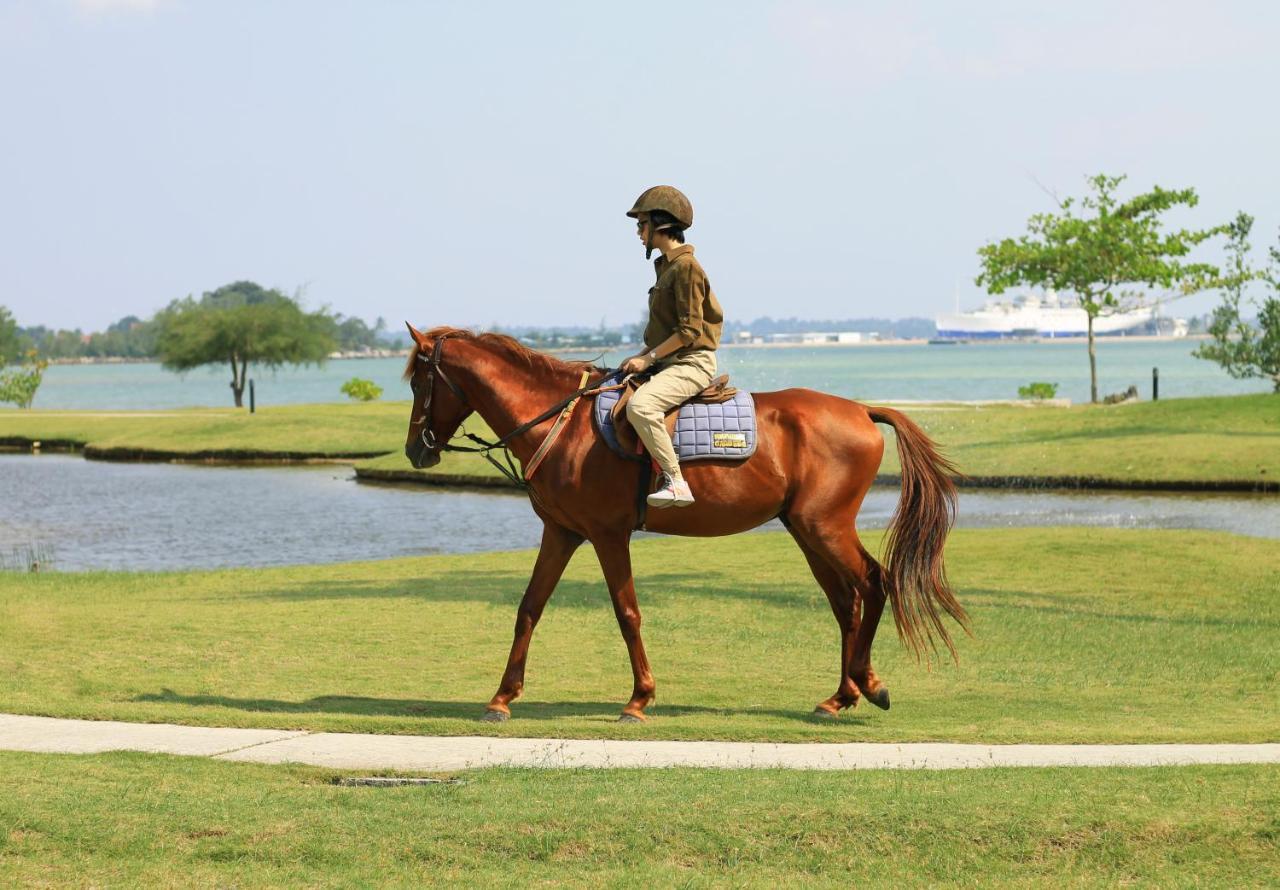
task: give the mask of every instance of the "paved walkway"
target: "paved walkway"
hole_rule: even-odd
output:
[[[201,727],[0,715],[0,750],[63,753],[93,753],[122,750],[215,757],[224,760],[269,763],[301,763],[345,769],[385,769],[445,771],[494,766],[514,766],[547,768],[672,767],[831,769],[941,769],[1035,766],[1136,766],[1249,763],[1280,763],[1280,744],[1060,745],[986,745],[935,743],[890,744],[874,743],[808,744],[658,741],[528,739],[524,738],[404,736]]]

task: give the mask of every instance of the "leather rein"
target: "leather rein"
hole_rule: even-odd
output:
[[[436,338],[430,357],[419,351],[416,359],[428,365],[422,417],[417,421],[423,424],[421,439],[428,451],[444,451],[478,453],[486,459],[517,487],[525,488],[567,423],[581,397],[621,388],[626,385],[625,381],[610,386],[594,387],[586,386],[590,371],[583,370],[580,388],[531,420],[524,423],[492,442],[464,430],[462,435],[480,447],[455,445],[448,441],[440,443],[432,430],[432,409],[435,381],[437,373],[463,405],[471,407],[460,387],[452,381],[441,364],[443,346],[446,336]],[[508,445],[517,436],[558,414],[558,418],[521,474]],[[493,457],[491,452],[502,449],[506,466]]]

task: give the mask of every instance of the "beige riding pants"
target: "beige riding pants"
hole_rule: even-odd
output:
[[[656,374],[633,394],[626,407],[627,416],[633,427],[662,471],[672,478],[682,478],[678,460],[671,438],[664,425],[664,416],[668,410],[682,403],[708,386],[716,375],[716,358],[713,350],[697,350],[687,355],[662,361]]]

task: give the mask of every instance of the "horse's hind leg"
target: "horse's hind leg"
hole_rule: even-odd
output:
[[[522,693],[528,651],[534,629],[569,560],[583,540],[580,535],[546,521],[541,544],[532,575],[518,609],[511,652],[499,688],[491,700],[482,719],[489,722],[503,722],[510,717],[509,703]]]
[[[887,598],[883,585],[883,570],[879,563],[858,542],[857,547],[862,559],[862,564],[866,566],[866,584],[862,592],[862,622],[858,630],[854,648],[854,656],[850,671],[851,677],[870,702],[885,710],[891,706],[888,689],[877,676],[871,664],[871,649]]]
[[[871,666],[871,649],[885,604],[881,566],[861,544],[850,517],[847,522],[828,520],[812,525],[793,519],[793,533],[818,555],[859,597],[861,604],[860,620],[856,623],[852,653],[846,673],[866,699],[881,708],[888,709],[890,702],[888,691]]]
[[[840,574],[836,571],[793,529],[793,537],[804,555],[816,580],[827,596],[841,632],[840,680],[835,694],[815,707],[815,715],[836,717],[842,709],[856,707],[861,693],[849,673],[854,655],[856,634],[860,624],[858,612],[859,607],[852,589]]]

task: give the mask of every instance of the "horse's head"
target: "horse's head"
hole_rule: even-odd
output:
[[[404,374],[414,395],[405,449],[406,455],[415,468],[431,468],[440,462],[442,449],[472,410],[465,397],[445,368],[444,350],[449,336],[438,333],[433,337],[407,325],[416,345]]]

